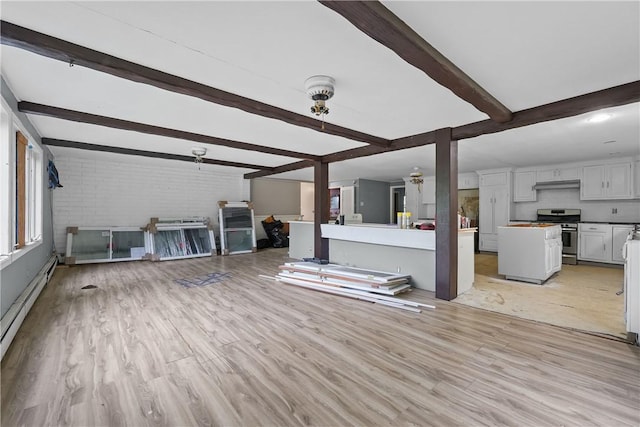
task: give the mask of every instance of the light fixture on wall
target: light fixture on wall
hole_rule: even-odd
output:
[[[200,165],[203,161],[203,156],[206,154],[207,150],[205,147],[193,147],[191,152],[195,157],[195,162],[198,166],[199,171],[200,169]]]
[[[332,77],[323,75],[318,75],[308,78],[305,82],[305,89],[309,97],[314,101],[314,105],[311,106],[311,112],[317,116],[322,116],[322,129],[324,129],[324,116],[329,113],[329,109],[326,105],[326,101],[334,96],[334,89],[335,81]]]
[[[418,187],[418,192],[421,192],[423,181],[424,183],[423,174],[423,173],[419,171],[419,167],[415,167],[414,166],[412,174],[411,172],[409,176],[409,181],[413,184],[417,185]]]

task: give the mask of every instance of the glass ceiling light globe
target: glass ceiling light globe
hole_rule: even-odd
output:
[[[611,114],[605,113],[598,113],[587,119],[587,122],[592,123],[598,123],[603,122],[611,118]]]

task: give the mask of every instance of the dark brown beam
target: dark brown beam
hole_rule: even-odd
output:
[[[328,163],[316,161],[314,163],[314,256],[321,259],[325,259],[329,260],[329,240],[321,237],[321,224],[328,224],[330,217],[328,167]]]
[[[511,113],[508,109],[425,40],[402,20],[378,1],[367,1],[319,0],[322,4],[341,15],[360,30],[394,52],[404,60],[424,72],[435,81],[450,90],[459,97],[485,113],[493,120],[500,122],[508,122],[511,118]]]
[[[315,160],[321,158],[319,156],[252,144],[199,134],[151,125],[108,117],[29,102],[22,101],[18,103],[19,111],[26,113],[39,115],[78,122],[143,133],[168,137],[239,149],[297,158]]]
[[[544,122],[571,117],[602,109],[640,102],[640,81],[633,82],[539,106],[513,113],[513,119],[507,123],[497,123],[491,120],[480,121],[452,128],[452,139],[459,140],[472,138],[486,134],[495,133]],[[428,132],[392,140],[392,148],[407,148],[434,143],[433,132]]]
[[[93,151],[97,151],[121,154],[172,160],[185,161],[195,163],[195,157],[191,156],[179,155],[126,148],[99,145],[73,141],[48,138],[42,138],[42,143],[49,146],[63,147]],[[272,167],[220,160],[207,158],[203,158],[202,163],[209,164],[233,167],[273,171]]]
[[[314,166],[314,162],[309,160],[301,161],[272,168],[270,171],[265,169],[260,171],[256,172],[249,173],[244,175],[244,179],[251,179],[292,171],[296,170],[303,169]]]
[[[458,178],[457,141],[451,139],[451,128],[436,130],[436,234],[436,298],[447,300],[455,299],[457,295],[458,247],[458,227],[457,220],[458,198]]]
[[[490,133],[494,133],[547,121],[571,117],[597,110],[640,102],[640,80],[630,83],[543,105],[514,113],[512,122],[500,124],[490,120],[486,120],[452,128],[452,140],[458,140],[467,139]],[[330,163],[369,156],[386,152],[405,149],[432,144],[436,141],[435,130],[392,140],[391,146],[385,149],[379,147],[367,146],[342,151],[323,156],[321,161]],[[271,174],[260,172],[263,177]]]
[[[146,84],[177,93],[195,97],[224,106],[236,108],[249,113],[283,121],[287,123],[342,137],[353,140],[381,146],[390,145],[388,140],[325,122],[323,129],[319,120],[228,92],[128,61],[38,32],[4,21],[0,21],[1,43],[5,45],[15,47],[53,59],[103,72],[132,81]]]

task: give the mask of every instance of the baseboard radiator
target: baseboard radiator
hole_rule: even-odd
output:
[[[14,303],[0,320],[1,333],[0,350],[1,351],[0,360],[3,358],[17,332],[32,306],[38,297],[41,291],[51,278],[57,265],[58,261],[56,256],[52,256],[47,262]]]

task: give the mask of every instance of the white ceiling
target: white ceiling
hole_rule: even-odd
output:
[[[336,94],[329,102],[328,122],[384,138],[391,139],[487,119],[485,115],[354,27],[338,14],[316,2],[22,2],[1,1],[1,19],[105,53],[307,116],[311,102],[304,92],[304,80],[314,74],[328,74],[336,79]],[[383,2],[387,7],[512,111],[516,111],[638,80],[640,80],[640,3],[635,1],[615,2],[574,1],[566,2],[423,2]],[[364,144],[119,78],[2,45],[1,72],[17,99],[272,147],[319,155],[360,147]],[[603,123],[588,123],[585,115],[459,141],[459,170],[468,171],[507,166],[518,167],[640,154],[640,107],[638,103],[609,109],[613,119]],[[42,136],[88,143],[188,155],[192,147],[204,144],[31,115],[30,119]],[[435,170],[434,149],[429,146],[330,164],[330,180],[363,178],[390,181],[406,176],[416,165],[429,175]],[[299,159],[209,145],[206,157],[276,167]],[[312,180],[312,169],[284,173],[273,177]],[[67,155],[68,151],[52,147],[54,155]],[[243,174],[253,170],[233,168],[228,171]]]

